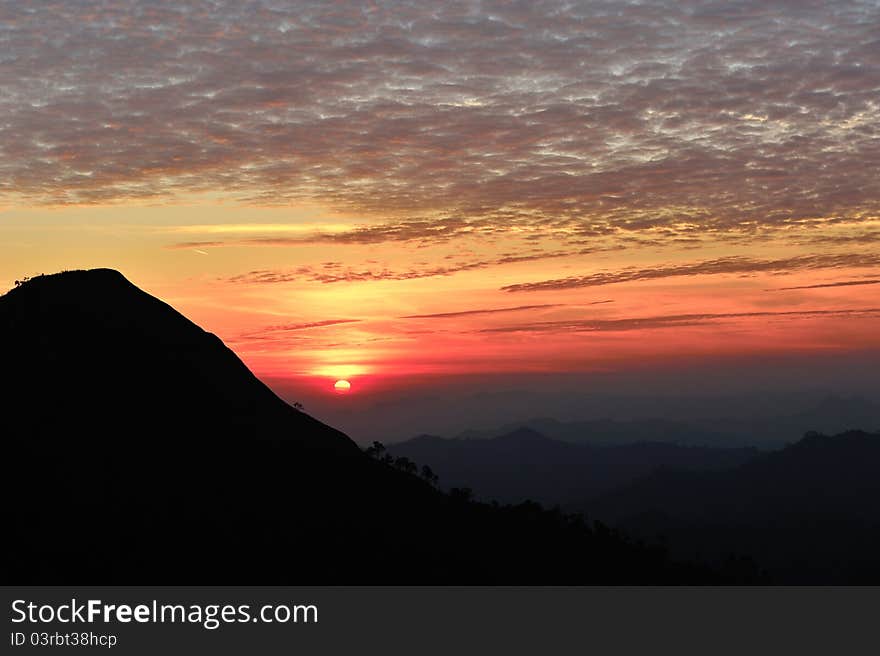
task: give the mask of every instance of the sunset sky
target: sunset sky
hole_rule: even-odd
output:
[[[431,377],[609,372],[768,357],[810,358],[830,355],[878,357],[880,339],[880,6],[877,2],[790,0],[614,2],[58,2],[0,1],[0,290],[24,276],[72,268],[113,267],[223,339],[259,375],[332,396],[336,379],[350,379],[353,394],[411,386]]]

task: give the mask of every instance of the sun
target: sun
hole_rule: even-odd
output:
[[[342,379],[336,381],[334,385],[334,390],[338,393],[345,393],[349,392],[351,388],[351,383],[347,380]]]

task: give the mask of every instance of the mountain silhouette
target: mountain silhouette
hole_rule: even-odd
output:
[[[831,394],[828,394],[798,411],[768,416],[751,416],[746,413],[736,416],[716,419],[712,423],[725,426],[728,430],[744,435],[751,435],[757,443],[775,443],[778,448],[795,441],[807,432],[816,431],[827,434],[836,434],[855,429],[875,429],[880,426],[880,405],[862,398],[845,398]]]
[[[730,551],[751,554],[781,582],[846,583],[880,583],[880,433],[849,431],[832,437],[810,432],[803,439],[778,451],[764,454],[734,469],[709,473],[660,470],[618,490],[581,503],[598,517],[647,537],[661,534],[680,557],[722,557]]]
[[[720,430],[705,428],[684,422],[659,418],[630,420],[597,419],[574,421],[561,421],[547,417],[539,417],[509,424],[493,430],[469,430],[456,435],[460,439],[487,439],[505,435],[522,428],[533,430],[554,440],[597,447],[647,443],[666,443],[684,446],[730,448],[742,448],[754,445],[754,439]]]
[[[152,584],[513,583],[659,583],[727,580],[704,567],[671,562],[662,550],[638,545],[618,532],[530,504],[495,506],[470,501],[466,493],[443,494],[426,481],[365,454],[344,435],[286,404],[261,383],[222,342],[111,270],[89,270],[39,276],[0,296],[0,334],[4,383],[0,400],[5,464],[3,513],[7,547],[3,579],[8,583],[148,583]]]
[[[590,443],[577,443],[551,439],[528,427],[521,427],[499,437],[480,439],[450,439],[425,435],[386,447],[393,455],[407,457],[417,462],[430,463],[443,485],[449,487],[471,487],[480,497],[508,502],[536,499],[546,503],[566,505],[632,482],[659,467],[665,467],[689,470],[715,470],[741,465],[760,453],[754,448],[717,448],[686,446],[663,442],[628,443],[617,446],[597,446]]]
[[[357,456],[359,450],[349,438],[294,409],[261,383],[217,337],[201,329],[163,302],[138,289],[116,271],[101,269],[38,277],[5,295],[0,306],[0,325],[9,342],[4,357],[7,379],[16,383],[5,395],[9,406],[34,407],[23,423],[35,430],[67,432],[72,427],[87,427],[90,432],[150,433],[152,439],[161,439],[161,432],[205,434],[218,429],[269,443],[282,440],[288,448],[299,448],[346,457]],[[283,421],[284,435],[275,431]]]
[[[755,447],[764,450],[775,450],[797,440],[807,431],[835,434],[856,428],[875,429],[880,426],[880,405],[860,397],[842,397],[829,392],[811,400],[812,394],[765,398],[761,395],[721,397],[690,397],[683,395],[663,399],[643,397],[630,403],[646,405],[654,412],[666,410],[669,416],[625,419],[600,418],[568,421],[562,421],[549,417],[536,417],[509,423],[490,430],[466,430],[455,436],[461,439],[485,439],[504,435],[522,427],[534,430],[552,439],[579,444],[610,446],[649,442],[662,442],[687,446],[732,448]],[[608,397],[608,410],[627,417],[626,399]]]

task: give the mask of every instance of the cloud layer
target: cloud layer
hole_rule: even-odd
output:
[[[529,252],[508,252],[492,258],[471,259],[453,255],[444,256],[442,264],[424,262],[406,267],[393,267],[372,262],[368,266],[354,267],[337,261],[325,262],[319,265],[304,265],[290,269],[269,269],[255,270],[225,278],[226,282],[267,284],[303,281],[326,283],[402,280],[409,280],[451,275],[462,272],[479,270],[501,265],[540,261],[581,255],[613,249],[598,249],[583,248],[569,251],[544,251],[536,248]],[[191,242],[187,244],[175,244],[175,248],[194,248],[198,246],[206,247],[211,243]]]
[[[503,291],[512,292],[547,291],[601,286],[618,283],[703,275],[726,274],[788,273],[792,271],[830,269],[850,267],[871,267],[880,266],[880,253],[848,253],[844,254],[829,254],[807,255],[776,259],[759,259],[741,256],[735,256],[703,261],[596,273],[587,275],[516,284],[503,287]]]
[[[250,2],[18,1],[0,2],[0,196],[37,203],[88,203],[198,191],[223,191],[268,204],[307,199],[354,211],[420,218],[413,223],[391,218],[389,226],[351,237],[360,241],[398,239],[411,233],[438,237],[471,229],[497,231],[525,225],[585,238],[622,230],[664,229],[669,239],[813,221],[861,221],[879,214],[875,178],[880,155],[880,40],[880,5],[873,1],[765,0],[695,0],[559,2]],[[457,218],[435,224],[435,214]]]
[[[809,285],[776,288],[767,290],[768,291],[789,291],[794,290],[817,289],[842,287],[871,285],[880,284],[880,280],[856,280],[854,281],[842,281]]]
[[[481,329],[481,333],[553,333],[566,332],[577,333],[600,332],[624,332],[703,325],[710,322],[759,318],[772,319],[776,318],[791,319],[828,318],[853,318],[857,319],[876,318],[880,313],[880,308],[857,309],[788,311],[764,311],[729,313],[712,313],[669,315],[613,319],[579,319],[567,321],[549,321],[528,323]]]
[[[558,304],[539,304],[537,305],[530,305],[499,308],[488,308],[472,310],[425,314],[403,316],[398,318],[405,319],[440,319],[457,318],[478,315],[484,315],[504,313],[519,312],[537,309],[545,309],[563,307]]]

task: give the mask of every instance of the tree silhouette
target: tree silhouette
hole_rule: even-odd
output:
[[[437,475],[433,471],[430,466],[424,465],[421,469],[421,477],[427,482],[433,486],[436,486],[439,480]]]
[[[374,458],[378,459],[382,459],[382,455],[386,453],[386,448],[381,442],[377,441],[373,441],[372,445],[365,449],[366,454]]]
[[[454,501],[462,503],[470,503],[473,499],[473,489],[466,487],[459,488],[457,487],[449,489],[449,496]]]
[[[394,466],[404,472],[411,474],[415,474],[418,470],[417,465],[408,458],[404,456],[399,456],[394,461]]]

